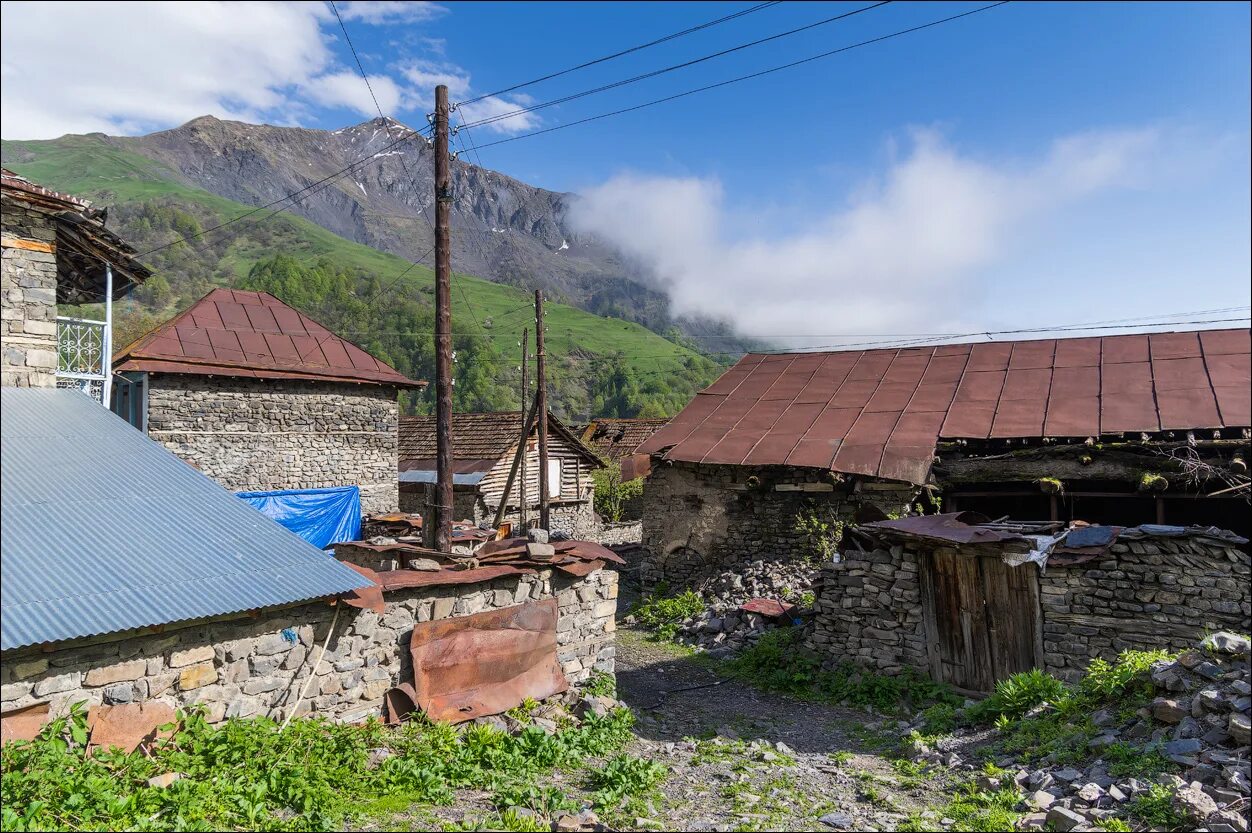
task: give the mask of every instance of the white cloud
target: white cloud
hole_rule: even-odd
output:
[[[750,209],[731,208],[717,180],[622,175],[591,190],[575,206],[571,219],[578,229],[607,239],[645,267],[670,294],[677,312],[718,316],[734,322],[744,332],[783,341],[781,334],[933,331],[939,322],[957,322],[976,293],[1004,288],[979,286],[979,275],[1006,255],[1032,220],[1054,214],[1096,193],[1141,182],[1161,138],[1152,130],[1086,134],[1057,140],[1044,157],[1029,163],[992,163],[963,156],[932,132],[915,132],[907,154],[893,162],[882,178],[859,187],[855,198],[793,231],[777,234],[756,233],[729,240],[728,227],[752,227],[739,221]],[[814,342],[790,341],[794,347]]]
[[[67,132],[103,131],[129,133],[174,125],[206,113],[240,119],[289,118],[298,110],[284,90],[307,82],[333,63],[320,26],[330,13],[321,4],[251,3],[7,3],[3,3],[3,92],[0,114],[6,138],[52,137]]]
[[[344,70],[337,72],[324,74],[302,85],[302,90],[317,103],[330,107],[345,107],[367,117],[375,116],[378,111],[370,94],[370,88],[378,100],[378,105],[387,116],[396,113],[406,98],[406,94],[391,77],[384,75],[369,75],[370,85],[368,89],[360,76],[356,71]]]
[[[366,24],[373,25],[401,22],[420,22],[437,17],[447,12],[447,8],[436,3],[413,0],[378,0],[374,2],[361,2],[357,0],[337,4],[340,14],[345,21],[359,21]]]
[[[415,100],[428,103],[429,108],[433,109],[433,88],[441,84],[448,86],[450,98],[454,103],[461,99],[471,99],[476,97],[472,89],[470,73],[459,67],[451,64],[415,60],[400,71],[412,85],[412,92]],[[514,95],[507,98],[490,96],[478,101],[458,108],[459,117],[453,119],[453,123],[470,122],[511,113],[532,103],[532,99],[525,95]],[[478,129],[503,134],[511,134],[533,129],[541,123],[533,113],[520,113],[482,126]]]

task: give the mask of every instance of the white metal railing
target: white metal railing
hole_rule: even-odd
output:
[[[91,396],[106,408],[110,407],[111,381],[113,276],[110,264],[105,263],[104,321],[57,316],[58,367],[56,378],[56,387],[78,389]]]
[[[106,321],[65,317],[57,317],[57,334],[58,352],[57,387],[79,389],[106,405],[106,384],[109,372],[109,327]]]

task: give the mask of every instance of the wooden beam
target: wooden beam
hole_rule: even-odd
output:
[[[55,253],[56,249],[56,242],[50,242],[11,237],[0,237],[0,247],[17,249],[47,253]]]

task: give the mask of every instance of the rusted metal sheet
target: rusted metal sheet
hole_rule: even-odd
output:
[[[158,735],[158,727],[175,721],[175,711],[170,705],[156,701],[107,706],[96,706],[89,709],[87,719],[90,736],[89,747],[94,748],[116,747],[128,753],[133,751],[142,743],[154,740]]]
[[[344,562],[347,566],[372,582],[371,586],[356,589],[341,597],[343,603],[357,608],[370,610],[382,615],[385,611],[385,604],[382,593],[382,587],[377,573],[373,570],[366,567],[348,562]]]
[[[510,575],[520,575],[533,574],[536,570],[528,568],[504,565],[461,570],[449,569],[438,572],[430,572],[407,570],[386,571],[377,573],[383,591],[407,588],[422,587],[448,586],[479,583]]]
[[[909,517],[875,522],[864,525],[865,529],[891,534],[964,545],[1028,541],[1016,533],[1005,532],[976,525],[987,522],[986,516],[973,512],[961,512]]]
[[[50,704],[45,702],[36,704],[23,708],[0,713],[0,745],[6,744],[12,741],[27,741],[34,740],[45,725],[50,721]]]
[[[567,564],[557,565],[557,569],[570,575],[577,577],[584,577],[597,570],[602,569],[605,565],[603,561],[595,560],[597,561],[579,561]]]
[[[749,354],[700,394],[677,417],[638,446],[637,453],[688,462],[739,465],[794,465],[924,483],[939,439],[1037,439],[1045,437],[1084,437],[1127,432],[1249,427],[1249,337],[1247,329],[1200,332],[992,343],[831,353]],[[924,412],[943,416],[929,421],[909,418]]]
[[[791,612],[795,606],[775,599],[761,598],[754,598],[740,606],[740,610],[751,613],[755,613],[773,619],[782,618]]]
[[[540,700],[566,690],[569,685],[556,658],[557,603],[554,598],[513,607],[414,625],[411,640],[411,651],[416,705],[431,719],[456,723],[504,712],[529,698]]]
[[[268,293],[219,288],[210,292],[190,308],[120,351],[114,359],[115,370],[126,370],[274,378],[344,380],[409,388],[425,386],[425,382],[411,380],[350,342],[339,337]]]

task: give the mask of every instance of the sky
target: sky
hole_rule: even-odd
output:
[[[1248,315],[1252,237],[1249,3],[1013,3],[864,47],[855,44],[987,5],[983,3],[893,3],[874,8],[866,3],[781,3],[629,55],[466,105],[454,117],[472,123],[862,9],[856,14],[656,77],[460,132],[459,141],[486,146],[466,157],[540,187],[578,193],[570,221],[579,229],[606,238],[637,260],[649,279],[670,292],[678,311],[724,316],[746,333],[797,347],[1041,328],[1169,315],[1179,323]],[[141,133],[172,127],[200,115],[333,129],[378,115],[332,9],[324,3],[5,4],[0,32],[0,130],[5,138],[50,138],[69,132]],[[413,126],[424,125],[436,83],[448,83],[454,103],[472,99],[751,7],[754,3],[341,3],[337,6],[385,113]],[[624,114],[531,137],[527,134],[848,46],[855,48],[798,67]]]

